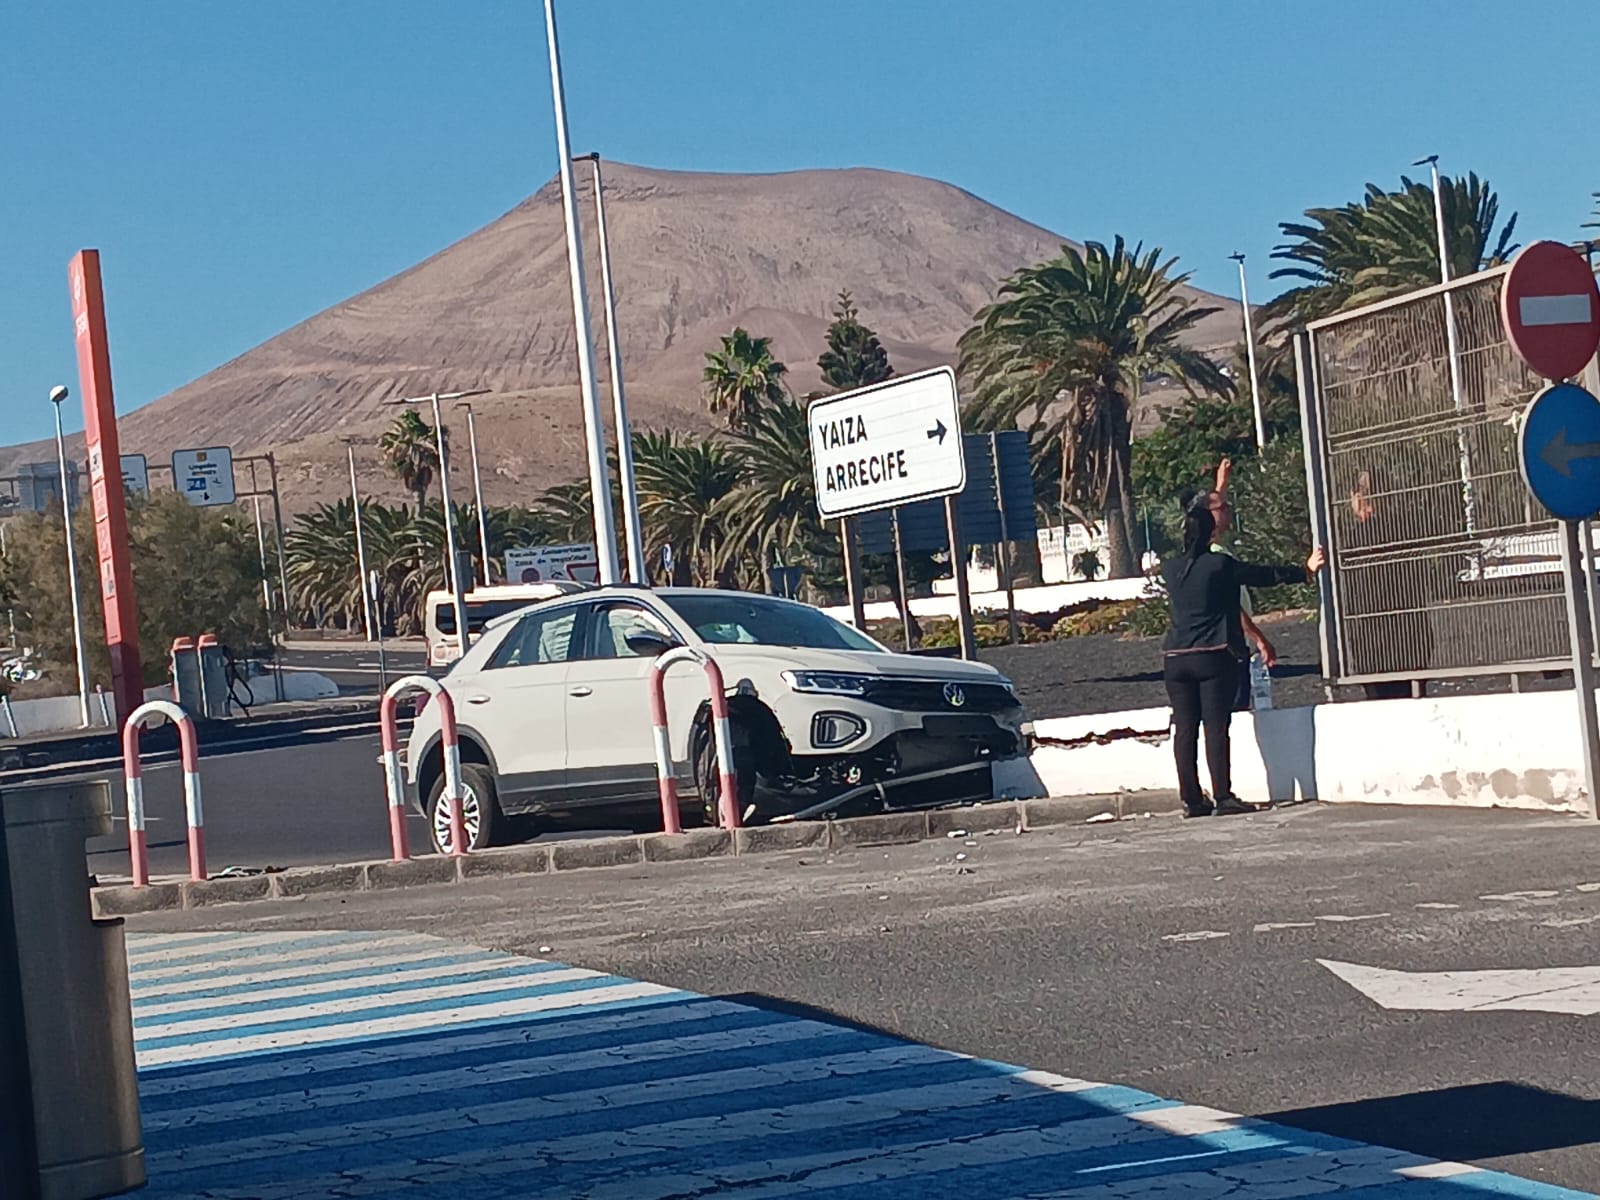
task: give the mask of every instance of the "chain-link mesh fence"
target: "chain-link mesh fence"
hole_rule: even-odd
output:
[[[1558,662],[1569,652],[1557,525],[1527,494],[1516,459],[1516,421],[1542,382],[1527,369],[1505,338],[1498,307],[1505,267],[1310,325],[1314,423],[1320,438],[1320,483],[1332,571],[1334,675],[1350,682],[1492,672]]]

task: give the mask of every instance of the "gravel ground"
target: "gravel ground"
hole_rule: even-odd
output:
[[[1012,679],[1032,718],[1039,719],[1162,707],[1167,704],[1161,673],[1160,639],[1092,635],[1033,645],[984,649],[979,656]],[[1318,622],[1312,616],[1294,614],[1261,618],[1260,623],[1278,650],[1279,664],[1272,674],[1274,707],[1295,707],[1327,702],[1328,694],[1321,676]],[[1429,697],[1510,691],[1510,678],[1505,675],[1430,681],[1426,690]],[[1571,689],[1570,672],[1523,674],[1520,685],[1524,691]],[[1335,688],[1335,701],[1365,699],[1361,687]]]

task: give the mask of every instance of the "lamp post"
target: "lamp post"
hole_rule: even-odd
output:
[[[90,722],[87,658],[72,519],[72,509],[61,413],[61,406],[70,393],[65,385],[57,385],[50,390],[49,397],[53,407],[64,525],[69,587],[73,625],[81,726],[87,728]]]
[[[471,404],[462,404],[467,416],[469,443],[477,518],[479,529],[482,566],[482,581],[486,588],[491,582],[489,545],[486,512],[484,504],[479,460],[475,430],[475,414]]]
[[[354,528],[358,561],[359,578],[358,583],[362,597],[362,606],[366,637],[369,642],[374,640],[374,615],[370,592],[367,562],[364,545],[364,537],[360,495],[358,489],[353,444],[347,441],[347,450],[353,511]]]
[[[452,393],[431,393],[425,396],[407,397],[385,402],[391,404],[431,404],[434,422],[444,520],[448,582],[454,607],[461,653],[465,654],[470,645],[464,589],[456,554],[456,537],[449,488],[449,462],[440,405],[444,401],[454,401],[488,393],[489,389],[482,388]]]
[[[1263,414],[1259,393],[1256,345],[1253,330],[1253,319],[1248,294],[1244,253],[1237,252],[1229,257],[1238,264],[1244,327],[1256,439],[1258,451],[1264,449],[1266,439]]]
[[[1452,293],[1447,288],[1443,294],[1449,376],[1453,406],[1458,414],[1465,414],[1465,406],[1460,368],[1458,338]],[[1442,196],[1437,154],[1415,161],[1414,166],[1429,165],[1439,257],[1441,282],[1446,285],[1451,282],[1448,241]],[[1475,492],[1469,446],[1465,430],[1458,427],[1457,437],[1462,487],[1464,524],[1468,533],[1475,533]]]
[[[626,405],[614,289],[611,269],[599,153],[595,152],[580,157],[591,162],[592,167],[608,347],[608,356],[618,452],[619,482],[623,508],[628,568],[633,584],[648,585],[631,434],[631,426]]]
[[[616,585],[620,574],[604,443],[603,415],[597,391],[581,242],[574,193],[574,182],[553,0],[544,0],[558,157],[583,407],[596,548],[601,584]]]

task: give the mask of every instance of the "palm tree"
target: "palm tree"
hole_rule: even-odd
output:
[[[780,403],[788,394],[785,378],[787,367],[772,356],[770,338],[754,337],[741,327],[736,327],[731,334],[722,337],[720,350],[706,353],[703,381],[707,408],[712,414],[724,414],[729,428],[735,431],[742,429],[762,406]]]
[[[1362,202],[1307,210],[1305,221],[1281,224],[1286,241],[1275,249],[1272,256],[1289,264],[1274,271],[1271,276],[1302,282],[1264,306],[1263,315],[1269,322],[1298,324],[1440,282],[1436,213],[1431,185],[1402,177],[1400,190],[1391,193],[1369,182]],[[1499,226],[1498,196],[1485,181],[1470,173],[1465,179],[1441,177],[1440,191],[1453,278],[1508,261],[1514,250],[1515,214]]]
[[[406,489],[414,495],[419,508],[426,502],[428,491],[439,469],[439,454],[434,428],[426,423],[414,408],[405,408],[381,437],[379,445],[391,470]],[[443,436],[447,446],[449,437],[446,429]]]
[[[742,478],[743,470],[732,448],[726,442],[665,431],[635,433],[634,448],[641,514],[650,545],[670,545],[675,549],[672,584],[711,586],[717,578],[717,566],[726,538],[722,509],[724,500]]]
[[[766,567],[809,562],[813,569],[827,556],[829,539],[818,516],[806,410],[801,402],[786,395],[782,400],[756,410],[747,426],[737,435],[735,448],[743,463],[743,479],[719,507],[728,532],[721,565],[725,577],[730,573],[748,585],[764,588]]]
[[[1137,246],[1130,252],[1119,236],[1111,248],[1090,242],[1082,252],[1065,245],[1060,257],[1018,272],[1001,287],[998,300],[981,310],[959,343],[962,375],[969,381],[973,426],[990,429],[1024,428],[1060,457],[1062,508],[1080,504],[1105,514],[1111,578],[1130,577],[1138,572],[1131,536],[1133,508],[1130,475],[1131,414],[1144,379],[1159,375],[1178,381],[1189,391],[1232,392],[1230,380],[1208,357],[1183,345],[1181,338],[1215,309],[1202,306],[1182,290],[1190,275],[1172,273],[1177,259],[1162,259],[1163,251]]]

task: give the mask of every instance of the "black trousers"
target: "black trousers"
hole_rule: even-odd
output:
[[[1239,661],[1228,649],[1172,654],[1164,656],[1164,679],[1174,718],[1174,751],[1181,800],[1191,812],[1205,807],[1198,771],[1199,730],[1203,724],[1206,737],[1206,753],[1214,801],[1232,796],[1229,727],[1240,678]]]

